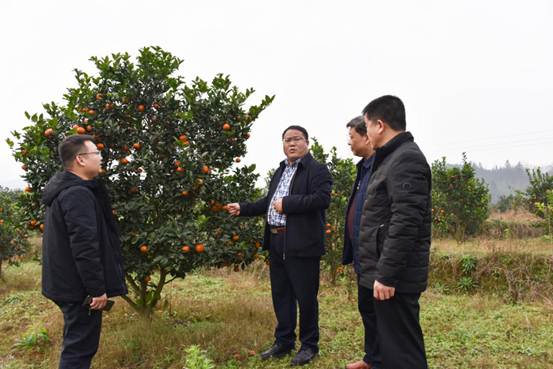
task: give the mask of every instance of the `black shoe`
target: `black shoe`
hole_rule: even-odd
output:
[[[292,346],[287,346],[282,344],[276,343],[275,344],[265,351],[261,352],[260,356],[262,360],[266,360],[272,357],[277,358],[281,358],[287,355],[292,351],[294,347]]]
[[[294,366],[304,365],[308,363],[312,360],[314,359],[317,354],[318,353],[309,348],[301,348],[295,356],[291,361],[291,365]]]

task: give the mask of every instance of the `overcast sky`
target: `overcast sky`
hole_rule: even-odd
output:
[[[553,163],[553,0],[424,1],[288,1],[237,0],[167,1],[102,1],[2,0],[0,4],[0,37],[2,48],[0,63],[1,122],[0,127],[0,186],[22,187],[21,171],[4,141],[12,130],[19,130],[28,124],[23,111],[42,112],[42,103],[51,101],[62,102],[62,96],[68,87],[75,86],[73,68],[94,71],[89,57],[127,51],[134,55],[143,46],[158,45],[184,60],[180,72],[188,81],[197,76],[210,80],[218,72],[227,73],[240,88],[254,87],[258,93],[250,101],[255,104],[265,94],[276,95],[275,101],[254,124],[244,164],[256,163],[262,176],[283,158],[280,134],[290,124],[301,124],[326,147],[336,146],[341,157],[352,157],[347,144],[346,123],[360,112],[369,101],[384,94],[395,94],[403,99],[407,110],[407,126],[430,161],[446,156],[449,162],[460,162],[462,151],[467,152],[469,160],[491,167],[520,161],[529,165],[548,165]]]

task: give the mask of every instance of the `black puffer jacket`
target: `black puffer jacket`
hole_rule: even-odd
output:
[[[82,302],[87,294],[96,297],[106,293],[109,297],[127,294],[124,278],[119,238],[116,225],[111,212],[111,205],[104,187],[96,180],[86,181],[71,173],[65,171],[56,174],[46,185],[42,200],[46,206],[45,229],[43,237],[42,262],[42,293],[52,300],[62,302]]]
[[[286,256],[305,257],[318,257],[324,254],[324,237],[325,209],[329,207],[332,182],[331,175],[326,165],[317,162],[309,152],[298,162],[298,167],[290,185],[289,195],[282,199],[283,210],[287,217],[286,226],[286,242],[284,252]],[[240,216],[266,215],[271,200],[277,188],[285,166],[284,160],[271,179],[267,196],[252,203],[240,203]],[[270,227],[265,218],[265,227],[263,248],[266,250],[270,248]]]
[[[360,285],[372,289],[375,279],[387,286],[394,286],[398,292],[415,293],[424,291],[427,286],[431,232],[431,170],[425,158],[409,132],[402,132],[376,151],[374,170],[367,189],[367,197],[363,206],[360,230],[360,249],[359,253],[361,270]]]

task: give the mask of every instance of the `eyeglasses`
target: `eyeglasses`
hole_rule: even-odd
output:
[[[101,152],[99,151],[94,151],[90,152],[79,153],[76,155],[85,155],[92,154],[100,156],[101,154]]]
[[[283,141],[284,143],[288,144],[292,142],[299,142],[305,139],[301,136],[295,136],[293,137],[284,138]]]

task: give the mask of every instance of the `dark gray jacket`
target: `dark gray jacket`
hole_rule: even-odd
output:
[[[402,132],[382,147],[376,150],[374,168],[367,190],[367,195],[363,208],[360,230],[360,247],[359,254],[361,271],[359,284],[372,290],[375,279],[387,286],[395,287],[397,292],[410,293],[419,293],[427,288],[430,244],[431,240],[431,171],[426,159],[419,148],[414,142],[413,137],[409,132]]]

